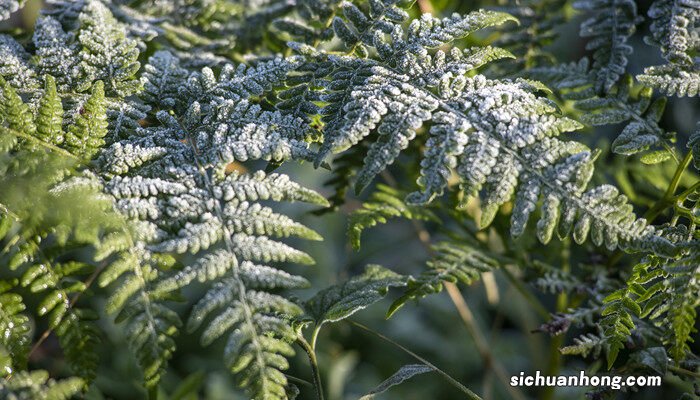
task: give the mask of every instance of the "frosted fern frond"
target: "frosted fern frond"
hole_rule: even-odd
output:
[[[700,16],[700,2],[692,0],[660,0],[653,3],[648,12],[653,21],[650,28],[650,35],[645,37],[645,41],[650,44],[659,47],[664,57],[671,63],[687,66],[692,66],[695,62],[690,54],[700,46],[697,28]]]
[[[82,106],[88,99],[90,90],[100,78],[105,80],[107,115],[109,122],[108,130],[111,136],[118,138],[124,136],[127,130],[132,130],[139,126],[139,121],[146,117],[147,107],[132,99],[126,101],[122,96],[135,93],[140,87],[140,82],[134,77],[139,64],[134,61],[138,56],[138,49],[132,49],[130,39],[125,38],[124,29],[98,1],[93,6],[85,8],[84,19],[90,20],[94,13],[100,13],[103,24],[98,32],[96,27],[86,23],[85,27],[76,26],[75,31],[66,34],[59,22],[51,16],[41,17],[37,22],[33,37],[35,55],[31,57],[17,42],[7,36],[0,39],[0,52],[7,51],[8,68],[3,70],[0,66],[0,75],[32,100],[42,96],[37,77],[49,73],[56,79],[58,93],[63,100],[65,111],[65,125],[71,124],[78,117]],[[102,54],[102,42],[110,47],[106,54]],[[81,37],[90,41],[85,43],[80,42]],[[32,61],[22,63],[25,58]],[[77,16],[84,15],[79,12]],[[128,56],[121,52],[127,52]]]
[[[654,66],[645,68],[644,73],[636,77],[640,82],[656,89],[670,96],[689,97],[696,97],[700,91],[700,72],[694,69],[686,70],[672,64]]]
[[[376,225],[386,223],[388,219],[395,218],[402,218],[413,220],[436,221],[438,218],[432,211],[422,206],[406,204],[403,200],[404,194],[385,185],[378,185],[376,189],[372,194],[371,198],[363,203],[363,207],[355,211],[350,215],[347,228],[349,241],[356,250],[359,250],[361,238],[363,231]]]
[[[636,31],[636,25],[640,23],[642,19],[637,13],[637,6],[634,0],[582,0],[574,3],[574,8],[597,13],[592,17],[581,23],[580,36],[592,38],[587,44],[586,49],[593,52],[593,63],[592,68],[595,75],[595,88],[598,93],[606,93],[625,72],[628,61],[627,57],[632,53],[632,47],[627,44],[627,40]]]
[[[127,96],[140,90],[140,83],[134,76],[141,65],[136,61],[139,54],[136,42],[126,37],[124,30],[114,18],[108,8],[98,1],[90,1],[79,16],[80,30],[77,39],[81,46],[79,67],[82,80],[87,81],[104,80],[108,94],[114,93],[121,97]],[[81,89],[87,89],[83,85]]]
[[[580,120],[586,124],[596,126],[610,125],[622,123],[626,124],[612,144],[612,148],[615,153],[629,155],[662,149],[668,158],[673,156],[674,133],[665,131],[659,124],[665,109],[666,97],[652,98],[653,92],[650,87],[642,87],[635,93],[632,77],[625,75],[620,81],[603,96],[596,95],[589,84],[592,72],[588,67],[588,61],[583,59],[577,63],[566,64],[550,67],[534,68],[526,72],[526,76],[544,81],[559,92],[563,99],[575,100],[575,107],[583,112]]]
[[[566,235],[574,228],[576,242],[586,241],[590,230],[595,244],[606,243],[609,247],[670,249],[670,243],[655,236],[644,220],[637,219],[626,199],[610,186],[587,189],[595,156],[583,144],[561,141],[555,136],[581,127],[575,121],[558,116],[548,101],[532,94],[539,87],[528,81],[490,80],[480,75],[469,77],[451,71],[442,73],[442,50],[429,50],[435,43],[430,29],[422,36],[415,34],[426,21],[413,23],[405,32],[401,26],[384,20],[379,20],[381,26],[392,27],[391,41],[382,37],[373,41],[379,59],[364,59],[322,53],[304,46],[296,46],[298,51],[325,68],[341,70],[346,78],[321,96],[333,113],[344,110],[344,120],[327,124],[319,160],[329,152],[340,152],[376,133],[377,139],[370,146],[362,169],[358,174],[358,189],[392,162],[416,135],[416,130],[429,121],[432,125],[421,164],[420,191],[407,196],[408,203],[424,204],[441,195],[447,186],[449,176],[454,172],[466,197],[481,195],[483,200],[482,226],[488,225],[500,206],[516,197],[510,231],[515,237],[523,233],[529,216],[542,198],[542,215],[537,228],[538,238],[545,243],[550,240],[558,224],[560,237]],[[462,18],[454,17],[455,32],[466,33],[459,21],[472,21],[470,27],[482,27],[474,19],[484,18],[486,25],[508,21],[502,14],[477,14]],[[355,39],[346,36],[345,41],[358,40],[364,44],[371,42],[356,30]],[[450,41],[454,36],[446,34],[440,44]],[[430,70],[438,71],[434,80]]]
[[[607,341],[599,334],[593,334],[591,333],[582,335],[574,339],[574,344],[561,348],[561,353],[565,355],[580,355],[583,357],[593,356],[593,358],[598,358],[603,351],[607,348]]]
[[[378,265],[368,265],[364,273],[341,284],[329,287],[319,292],[305,303],[306,317],[312,320],[317,331],[323,324],[335,322],[345,319],[357,312],[381,300],[391,287],[399,287],[407,285],[405,277]]]
[[[500,36],[493,42],[494,46],[508,50],[516,57],[513,61],[496,65],[492,68],[500,75],[517,73],[525,69],[538,66],[551,65],[555,63],[555,57],[547,50],[547,46],[554,42],[558,36],[556,28],[565,22],[565,0],[528,0],[526,1],[513,2],[506,6],[498,7],[497,10],[508,13],[518,19],[519,24],[507,24],[499,29]]]
[[[12,14],[16,12],[23,7],[27,0],[0,0],[0,22],[9,19]]]
[[[179,65],[179,60],[170,53],[166,51],[159,51],[149,58],[149,62],[145,65],[141,80],[145,89],[141,95],[147,103],[156,105],[163,109],[171,109],[175,107],[177,103],[179,88],[182,82],[186,80],[189,75],[188,71]]]
[[[41,370],[31,371],[32,372],[22,371],[13,376],[12,379],[0,379],[0,397],[10,400],[68,400],[80,394],[84,386],[84,382],[79,378],[72,377],[60,380],[56,380],[49,378],[48,372]]]
[[[659,47],[663,56],[667,60],[667,64],[645,68],[644,73],[636,77],[640,82],[659,90],[670,96],[696,96],[700,89],[700,77],[698,77],[698,67],[695,56],[700,45],[700,40],[698,34],[698,24],[700,20],[700,2],[693,0],[658,0],[653,3],[648,12],[653,21],[650,28],[650,35],[645,37],[645,42]]]
[[[19,43],[18,43],[11,37],[7,35],[0,35],[0,75],[16,89],[27,91],[39,87],[39,83],[36,72],[34,71],[29,62],[30,56]]]
[[[36,49],[36,67],[37,73],[43,75],[50,74],[56,78],[59,89],[63,92],[70,91],[76,83],[79,78],[78,64],[79,60],[76,54],[78,53],[77,44],[74,39],[73,35],[65,32],[58,21],[50,16],[38,18],[36,23],[33,38],[33,42]]]
[[[110,146],[97,161],[108,170],[105,189],[115,200],[115,208],[143,226],[143,251],[155,254],[193,254],[187,266],[171,273],[152,272],[145,288],[137,288],[157,300],[165,299],[178,289],[198,281],[214,285],[198,302],[189,317],[188,328],[191,332],[204,324],[208,316],[214,316],[201,334],[205,345],[226,334],[229,340],[224,356],[227,366],[238,376],[240,385],[248,390],[253,399],[285,398],[287,379],[281,371],[287,368],[286,358],[293,353],[289,343],[297,337],[290,321],[302,311],[297,305],[272,291],[307,286],[306,280],[283,272],[272,266],[283,262],[314,263],[309,255],[284,243],[280,239],[293,236],[316,240],[321,239],[317,233],[286,216],[273,211],[267,202],[306,202],[323,206],[328,204],[321,195],[303,187],[281,174],[243,173],[227,170],[228,163],[256,160],[279,162],[292,158],[311,158],[306,139],[310,131],[301,119],[254,103],[253,99],[279,84],[293,64],[279,59],[256,63],[253,67],[224,65],[217,77],[209,67],[190,75],[184,87],[169,86],[169,78],[184,74],[175,56],[158,52],[149,63],[149,73],[144,80],[147,94],[143,98],[160,108],[151,126],[137,129],[131,136]],[[157,360],[167,359],[173,349],[169,346],[160,348]],[[156,93],[167,93],[173,101],[162,102]],[[165,326],[174,332],[176,328],[174,319]],[[155,384],[159,376],[159,371],[148,383]],[[171,313],[162,308],[164,318]],[[158,302],[151,307],[161,308]]]
[[[427,263],[428,270],[417,277],[409,277],[406,290],[402,296],[393,302],[386,315],[391,316],[410,300],[422,298],[432,294],[441,292],[445,282],[460,283],[468,285],[479,279],[482,273],[492,271],[499,266],[498,262],[461,237],[460,240],[448,241],[438,243],[433,246],[434,255]]]
[[[299,306],[279,295],[268,293],[268,290],[306,287],[308,282],[270,267],[256,265],[246,261],[238,267],[235,255],[226,250],[222,250],[203,262],[218,261],[223,263],[218,266],[211,264],[209,268],[215,268],[219,271],[212,274],[210,269],[208,276],[199,275],[200,279],[211,281],[218,277],[222,276],[193,308],[187,326],[188,331],[192,332],[199,328],[212,313],[217,312],[202,334],[201,341],[203,345],[207,345],[224,335],[229,334],[224,356],[224,360],[233,373],[238,375],[240,385],[248,389],[254,399],[286,399],[285,391],[286,379],[281,371],[289,367],[285,357],[295,354],[289,343],[296,339],[296,333],[292,327],[290,319],[301,314],[302,310]],[[221,265],[232,268],[227,271],[221,271]],[[205,264],[200,264],[199,269],[203,268]],[[181,281],[171,280],[174,284]]]
[[[636,154],[653,148],[672,149],[673,133],[667,132],[660,127],[659,123],[665,109],[666,99],[662,97],[652,100],[652,88],[643,87],[635,97],[631,97],[632,83],[631,77],[627,76],[616,86],[616,90],[605,97],[595,97],[577,102],[576,106],[586,113],[581,117],[584,123],[596,126],[615,124],[625,122],[625,126],[612,144],[612,148],[615,153],[626,155]]]

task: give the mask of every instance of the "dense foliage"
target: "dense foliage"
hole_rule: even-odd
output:
[[[543,368],[551,375],[583,368],[592,373],[662,375],[664,395],[687,399],[700,395],[700,362],[697,339],[700,293],[700,128],[693,133],[695,97],[700,94],[700,3],[694,0],[657,0],[651,4],[629,0],[532,0],[465,3],[418,0],[263,0],[47,0],[30,29],[11,22],[0,38],[0,393],[2,399],[135,398],[216,398],[204,374],[185,371],[229,369],[234,381],[219,398],[284,399],[362,395],[369,399],[423,373],[452,386],[433,398],[572,398],[565,390],[508,387],[508,376]],[[415,313],[445,288],[458,311],[437,317],[444,330],[454,329],[453,321],[464,321],[479,371],[476,386],[435,359],[429,361],[378,332],[404,314]],[[410,356],[405,366],[382,366],[376,384],[346,394],[337,376],[356,362],[332,353],[352,353],[340,325],[384,349],[399,348]],[[529,356],[547,358],[545,365],[523,361],[522,349],[512,348],[509,356],[495,354],[471,308],[483,296],[465,288],[483,279],[488,304],[478,309],[493,318],[493,332],[503,324],[521,324],[518,338],[547,335],[548,348]],[[322,232],[335,253],[333,234],[386,266],[356,260],[365,267],[339,270],[340,259],[320,253]],[[393,304],[373,307],[392,319],[369,328],[347,318],[389,296]],[[0,0],[0,19],[28,15],[35,2]],[[457,348],[447,333],[413,332],[444,352]],[[140,387],[116,388],[109,376],[133,377],[125,369],[139,364]],[[559,33],[586,46],[578,53],[557,47]],[[595,399],[619,395],[605,387],[587,393]],[[304,215],[285,203],[305,203],[316,208]],[[347,216],[347,235],[328,227]],[[426,263],[411,260],[416,242]],[[124,343],[134,356],[116,360]],[[624,388],[627,397],[645,396],[634,388]],[[489,382],[494,376],[500,384],[494,395]]]

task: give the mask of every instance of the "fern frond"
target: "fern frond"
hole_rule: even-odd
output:
[[[645,68],[644,73],[636,77],[640,82],[656,89],[670,96],[677,96],[682,97],[686,96],[691,97],[697,96],[700,91],[700,73],[694,69],[688,70],[680,68],[672,64],[654,66]]]
[[[588,333],[574,339],[574,344],[572,345],[566,346],[560,349],[561,353],[565,355],[580,355],[583,357],[593,356],[593,358],[598,358],[603,351],[607,348],[608,342],[599,334]]]
[[[700,90],[700,79],[695,55],[700,45],[697,30],[700,19],[700,3],[693,0],[658,0],[653,3],[648,12],[653,21],[650,27],[650,35],[645,37],[645,41],[650,44],[659,47],[663,56],[667,60],[667,64],[645,68],[644,73],[636,77],[639,81],[670,96],[696,96]]]
[[[226,167],[231,161],[262,160],[278,162],[293,158],[311,158],[306,141],[310,129],[300,119],[253,103],[249,98],[261,95],[281,81],[292,66],[289,62],[273,59],[250,67],[225,65],[217,77],[209,67],[190,75],[186,87],[177,89],[176,101],[164,103],[152,95],[160,87],[169,92],[167,81],[154,82],[156,75],[150,75],[145,82],[151,93],[143,98],[173,109],[155,112],[155,125],[139,129],[131,136],[114,144],[100,157],[99,162],[108,167],[109,176],[104,189],[113,197],[118,210],[141,224],[139,232],[145,254],[192,254],[192,261],[178,271],[166,274],[154,266],[129,267],[130,272],[114,298],[114,310],[121,309],[130,331],[141,332],[145,314],[157,319],[148,325],[164,330],[148,330],[135,342],[148,344],[149,358],[142,360],[150,387],[155,385],[174,346],[170,338],[177,330],[177,315],[162,305],[177,289],[186,287],[195,280],[213,285],[196,304],[186,326],[191,332],[203,325],[209,315],[216,315],[201,335],[205,345],[225,335],[229,341],[223,358],[244,389],[255,399],[286,399],[287,380],[282,372],[289,365],[285,358],[294,353],[289,343],[297,337],[291,319],[302,312],[299,306],[272,290],[307,286],[307,281],[264,264],[291,262],[305,264],[314,263],[309,255],[284,243],[279,239],[292,236],[315,240],[321,239],[316,232],[262,204],[263,201],[284,202],[301,201],[322,206],[329,204],[322,196],[292,181],[285,175],[258,171],[250,173],[228,172]],[[160,52],[149,62],[154,72],[165,69],[179,73],[179,62],[173,57]]]
[[[171,258],[159,256],[140,247],[131,247],[128,252],[123,252],[98,278],[99,286],[105,287],[119,280],[119,285],[107,300],[106,311],[111,314],[116,314],[116,322],[125,321],[126,337],[138,359],[143,371],[145,387],[149,389],[156,387],[165,371],[167,364],[175,349],[174,337],[179,331],[181,324],[179,316],[162,303],[170,298],[170,293],[157,292],[153,287],[161,274],[160,270],[172,265],[173,261]],[[124,247],[129,246],[126,241]]]
[[[499,266],[498,262],[464,240],[452,240],[438,243],[433,246],[434,255],[427,263],[428,269],[416,278],[408,277],[407,288],[402,296],[393,302],[387,313],[388,318],[411,300],[416,300],[441,291],[445,282],[460,283],[468,285],[479,279],[482,273],[492,271]]]
[[[511,232],[515,237],[523,233],[529,216],[543,198],[542,215],[537,230],[540,240],[547,244],[558,225],[558,234],[563,237],[574,228],[576,242],[585,242],[590,231],[594,243],[637,250],[652,247],[661,251],[670,251],[670,244],[654,235],[643,219],[637,219],[625,197],[610,185],[587,189],[596,156],[580,143],[559,141],[556,137],[561,133],[581,127],[575,121],[555,115],[555,110],[547,101],[532,94],[536,88],[528,81],[489,80],[480,75],[469,77],[464,75],[470,68],[446,72],[442,66],[444,51],[431,48],[468,34],[475,28],[506,22],[510,18],[499,13],[487,15],[477,13],[438,22],[429,18],[405,28],[393,21],[364,14],[368,22],[358,29],[352,21],[335,22],[337,33],[348,44],[373,45],[378,59],[365,59],[323,53],[300,45],[294,48],[320,67],[357,74],[322,93],[332,113],[342,108],[345,120],[324,126],[324,140],[317,163],[329,152],[341,152],[376,132],[377,140],[371,143],[362,169],[358,174],[358,189],[393,161],[416,135],[416,131],[426,122],[432,124],[421,164],[420,191],[407,196],[407,203],[426,204],[442,194],[447,186],[447,176],[455,172],[466,198],[481,194],[483,202],[482,225],[488,225],[500,206],[515,197]],[[391,38],[371,39],[372,21],[393,31]],[[440,40],[431,35],[443,29],[452,30]],[[435,29],[421,28],[428,21],[436,25]],[[351,97],[342,107],[334,102],[345,100],[348,93]],[[434,80],[431,71],[437,71]]]
[[[26,308],[20,295],[9,291],[18,283],[10,281],[4,280],[0,282],[0,348],[4,350],[8,353],[9,359],[0,373],[0,377],[14,372],[15,367],[21,369],[26,368],[27,356],[31,339],[29,335],[31,328],[29,324],[29,318],[23,313]]]
[[[363,274],[353,278],[339,285],[332,286],[319,292],[305,303],[306,317],[312,320],[317,330],[324,324],[335,322],[345,319],[357,312],[382,299],[391,287],[398,287],[405,286],[406,282],[404,277],[392,271],[378,265],[368,265]]]
[[[79,258],[77,249],[98,249],[101,235],[118,227],[120,219],[111,212],[111,203],[97,192],[99,187],[94,178],[78,169],[79,156],[60,146],[66,134],[62,126],[62,109],[53,78],[47,75],[45,93],[38,103],[38,109],[35,117],[10,84],[1,79],[3,93],[0,111],[4,118],[1,134],[9,146],[2,149],[0,172],[3,187],[7,189],[0,198],[6,215],[3,219],[10,237],[0,257],[10,257],[6,262],[8,269],[18,277],[17,284],[37,296],[38,302],[37,316],[46,318],[49,331],[55,332],[67,360],[73,371],[87,383],[94,379],[98,362],[94,347],[99,341],[97,328],[91,321],[97,318],[95,313],[74,303],[75,299],[87,290],[86,282],[95,269],[93,265]],[[15,347],[23,345],[22,339],[10,336],[15,343],[4,343],[11,356],[22,360]],[[93,110],[93,113],[85,116],[86,121],[105,119],[104,110]],[[9,304],[21,311],[21,299],[4,292]]]
[[[10,18],[11,15],[21,9],[25,4],[27,0],[2,0],[0,3],[0,21],[4,21]]]
[[[124,30],[115,19],[107,7],[100,2],[90,0],[79,15],[80,31],[77,39],[81,46],[80,57],[82,61],[79,66],[80,74],[80,82],[79,89],[87,90],[94,81],[101,80],[105,82],[105,89],[107,94],[114,94],[123,97],[133,94],[141,89],[140,82],[134,77],[140,66],[137,60],[139,53],[136,42],[126,37]]]
[[[105,143],[104,139],[108,132],[108,125],[104,100],[104,86],[101,80],[93,86],[91,95],[80,109],[74,123],[70,126],[65,139],[66,145],[70,151],[88,160],[92,158],[95,154]]]
[[[647,43],[659,47],[663,55],[670,63],[685,66],[690,66],[695,64],[691,54],[700,44],[696,29],[700,15],[700,3],[693,0],[660,0],[653,3],[648,12],[653,21],[650,27],[650,34],[644,38]]]
[[[364,230],[377,225],[386,223],[389,218],[403,218],[411,220],[436,221],[438,220],[437,216],[430,210],[422,206],[411,205],[404,202],[401,197],[406,197],[401,192],[386,185],[380,184],[370,198],[364,202],[362,208],[353,212],[349,218],[347,232],[349,241],[356,250],[360,248],[361,236]]]
[[[622,123],[626,124],[611,146],[615,153],[629,155],[660,149],[669,157],[673,155],[674,133],[665,131],[659,124],[666,105],[666,98],[662,97],[652,99],[653,91],[650,87],[643,87],[636,91],[631,77],[627,74],[603,96],[596,96],[590,85],[591,73],[586,58],[577,63],[551,67],[533,68],[525,74],[529,77],[542,80],[558,90],[564,99],[574,100],[576,108],[583,112],[581,120],[588,125],[599,126]]]
[[[507,24],[499,29],[500,36],[493,42],[494,46],[505,49],[515,55],[515,59],[506,63],[502,63],[493,67],[501,75],[517,73],[529,68],[555,64],[557,59],[546,48],[555,41],[558,36],[557,27],[566,21],[565,0],[529,0],[524,1],[512,2],[507,6],[497,7],[499,11],[505,12],[517,18],[519,24]]]
[[[591,37],[585,48],[593,53],[593,63],[592,68],[595,75],[595,88],[598,93],[604,93],[611,89],[624,73],[628,62],[627,58],[632,52],[632,47],[627,44],[627,40],[636,31],[636,25],[640,23],[642,19],[637,13],[637,6],[634,0],[582,0],[574,3],[574,8],[596,13],[596,15],[588,19],[581,24],[580,37]]]
[[[694,326],[700,301],[698,286],[700,273],[697,243],[692,242],[685,246],[683,254],[675,259],[665,259],[655,256],[650,256],[643,262],[634,267],[632,275],[628,278],[626,287],[617,291],[606,298],[601,324],[605,327],[605,338],[611,346],[608,352],[608,361],[609,367],[615,361],[617,354],[635,327],[633,317],[647,318],[664,329],[661,339],[669,348],[671,355],[676,362],[684,360],[689,350],[689,343],[693,341],[692,334],[696,331]]]
[[[12,379],[0,379],[0,397],[7,399],[26,400],[68,400],[79,394],[83,390],[84,382],[79,378],[72,377],[60,380],[51,379],[46,371],[39,370],[29,372],[22,371],[13,376]]]

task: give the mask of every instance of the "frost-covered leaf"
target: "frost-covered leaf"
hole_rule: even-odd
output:
[[[329,322],[336,322],[346,318],[357,312],[382,299],[391,287],[398,287],[406,285],[404,277],[378,265],[368,265],[364,273],[344,283],[330,287],[319,292],[304,304],[307,314],[314,322],[317,327]]]

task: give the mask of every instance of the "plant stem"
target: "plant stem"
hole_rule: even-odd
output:
[[[148,400],[157,400],[158,398],[158,387],[156,386],[148,389]]]
[[[482,398],[470,390],[458,381],[425,359],[391,339],[378,332],[377,332],[366,326],[351,320],[348,320],[348,322],[368,332],[397,347],[403,351],[441,375],[451,384],[467,395],[470,400],[483,400]]]
[[[317,339],[321,329],[321,325],[316,325],[313,330],[310,342],[311,349],[315,351]]]
[[[688,370],[683,368],[677,367],[673,365],[669,365],[667,369],[677,374],[684,375],[695,378],[700,379],[700,372],[696,372]]]
[[[642,216],[651,223],[654,219],[670,205],[672,204],[672,200],[677,189],[680,183],[680,181],[684,172],[692,160],[692,153],[690,150],[678,165],[670,183],[662,198],[658,201]]]
[[[491,369],[506,388],[511,394],[512,398],[520,400],[525,400],[525,397],[514,387],[509,384],[509,379],[508,372],[499,361],[494,358],[490,350],[490,346],[478,326],[475,320],[472,312],[461,293],[455,284],[450,282],[442,282],[458,312],[481,357],[485,369]]]
[[[324,400],[324,397],[320,372],[315,352],[311,345],[301,336],[299,336],[296,341],[305,351],[307,353],[312,371],[314,387],[315,387],[317,400]]]
[[[553,376],[558,375],[561,367],[561,358],[560,347],[563,346],[566,335],[562,334],[551,338],[549,345],[549,358],[547,368],[547,376]],[[562,263],[561,270],[565,273],[569,273],[571,269],[570,261],[570,240],[566,239],[563,243],[564,247],[561,255]],[[568,307],[569,298],[567,292],[562,292],[557,295],[556,308],[556,312],[565,312]],[[549,400],[553,398],[556,390],[555,386],[548,386],[543,389],[542,396],[542,400]]]

